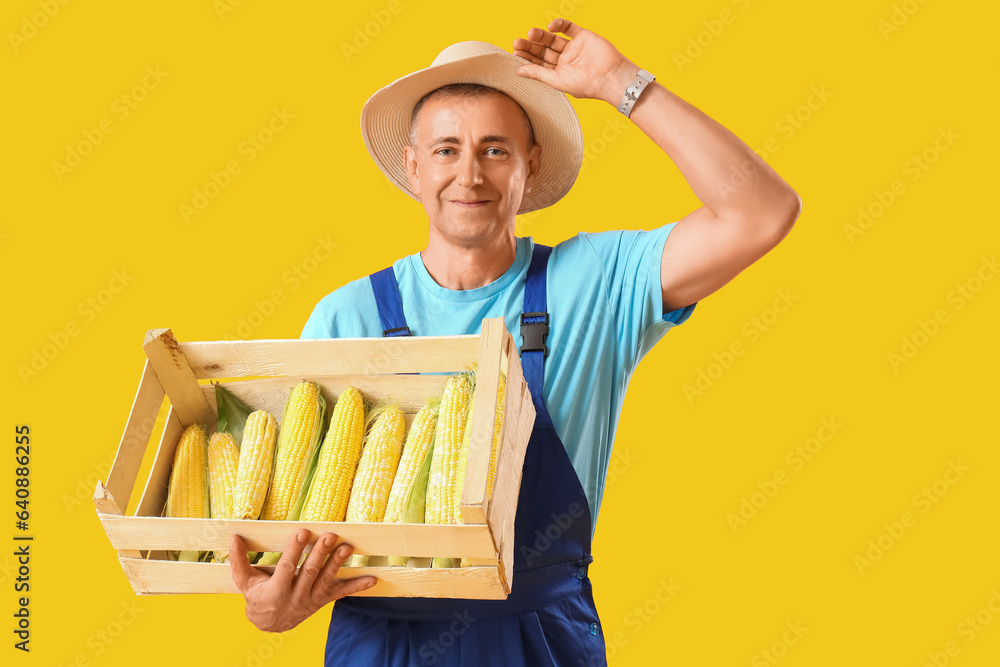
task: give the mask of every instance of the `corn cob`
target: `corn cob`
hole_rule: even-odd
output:
[[[319,453],[315,471],[299,519],[303,521],[344,521],[351,487],[360,456],[364,431],[364,405],[362,396],[356,388],[348,387],[339,397],[334,408],[329,428]]]
[[[464,488],[472,431],[471,409],[474,403],[475,391],[473,388],[468,400],[465,424],[457,465],[455,480],[452,490],[453,496],[450,503],[453,514],[450,523],[455,524],[462,524],[462,519],[460,507]]]
[[[210,493],[211,519],[233,519],[233,506],[239,457],[239,447],[232,435],[225,432],[217,432],[211,436],[208,445],[208,470]],[[215,562],[228,562],[228,550],[218,550],[214,552]]]
[[[373,409],[368,421],[372,423],[371,429],[366,436],[356,475],[353,483],[345,519],[350,522],[381,522],[384,518],[388,497],[400,458],[405,430],[405,422],[402,409],[397,405],[390,404]],[[348,565],[352,567],[367,567],[369,557],[365,555],[353,555]]]
[[[167,517],[196,518],[209,518],[210,508],[208,482],[206,428],[204,425],[192,424],[181,433],[175,452],[164,512]],[[207,554],[197,551],[170,552],[174,560],[195,561],[202,560]]]
[[[431,524],[450,524],[454,522],[455,511],[454,502],[454,487],[456,480],[459,457],[464,433],[470,389],[468,374],[458,374],[449,378],[442,397],[435,434],[426,501],[425,522]],[[434,564],[438,566],[450,566],[451,560],[434,558]]]
[[[410,520],[405,514],[417,474],[432,443],[438,412],[439,400],[428,401],[415,416],[407,433],[403,450],[390,492],[383,523],[391,523]],[[422,512],[419,523],[423,522]]]
[[[291,509],[301,492],[307,469],[318,445],[320,431],[322,427],[325,401],[316,382],[301,382],[292,389],[285,407],[275,458],[273,479],[260,518],[264,520],[287,520]]]
[[[233,519],[257,519],[263,506],[272,474],[274,457],[274,451],[277,438],[277,422],[271,414],[263,410],[252,412],[247,420],[240,449],[236,488],[234,498]]]

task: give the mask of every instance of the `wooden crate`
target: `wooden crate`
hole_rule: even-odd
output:
[[[231,533],[241,534],[253,551],[282,551],[296,528],[310,529],[312,544],[323,532],[334,532],[359,554],[373,555],[368,568],[342,568],[340,577],[375,575],[380,583],[359,595],[394,597],[434,597],[504,599],[509,594],[513,573],[513,529],[524,454],[536,414],[523,376],[517,349],[501,318],[483,320],[481,335],[309,340],[264,340],[177,343],[169,329],[149,330],[144,345],[147,361],[107,483],[97,482],[94,499],[99,517],[127,576],[137,594],[194,593],[238,593],[228,564],[169,561],[167,550],[227,550]],[[191,519],[161,517],[172,460],[180,432],[191,423],[207,423],[212,433],[217,422],[214,388],[197,380],[241,378],[223,384],[253,409],[266,409],[280,419],[290,388],[304,379],[320,383],[329,407],[346,386],[355,386],[369,399],[392,397],[402,404],[408,425],[427,397],[441,394],[449,373],[466,370],[478,362],[477,390],[471,415],[473,434],[461,506],[463,525],[388,524]],[[132,498],[145,451],[152,443],[149,433],[165,395],[171,404],[149,474],[133,516],[124,513]],[[500,373],[507,375],[505,410],[492,497],[487,496],[486,485]],[[472,567],[430,569],[430,557],[472,558]],[[410,556],[419,567],[387,567],[384,556]]]

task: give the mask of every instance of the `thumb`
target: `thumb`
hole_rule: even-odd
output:
[[[252,581],[257,578],[257,571],[250,565],[247,553],[247,546],[245,541],[237,534],[232,534],[230,542],[230,556],[229,560],[231,567],[231,572],[234,582],[241,591],[245,593]]]
[[[527,78],[540,81],[549,85],[555,87],[556,77],[553,71],[549,69],[539,65],[529,63],[522,66],[518,69],[517,74],[523,78]]]

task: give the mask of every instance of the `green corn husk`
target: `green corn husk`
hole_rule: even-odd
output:
[[[242,442],[244,428],[248,417],[253,411],[218,382],[213,382],[216,397],[218,418],[218,432],[228,432],[235,439],[238,444]]]
[[[433,450],[433,440],[418,471],[409,495],[403,519],[403,523],[424,523],[427,487],[430,474],[431,461]],[[390,567],[405,567],[410,559],[405,556],[392,556],[387,559]]]

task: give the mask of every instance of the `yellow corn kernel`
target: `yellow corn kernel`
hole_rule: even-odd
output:
[[[470,390],[469,380],[466,374],[458,374],[449,378],[442,397],[434,440],[427,494],[425,523],[434,524],[453,524],[455,514],[454,501],[454,492],[460,451],[464,434]]]
[[[277,439],[277,423],[273,415],[262,409],[250,414],[245,425],[238,466],[236,490],[234,500],[233,519],[257,519],[264,503],[273,470],[274,452]]]
[[[344,521],[351,488],[361,452],[365,418],[363,398],[357,388],[349,387],[339,397],[334,407],[329,428],[320,450],[315,472],[299,520],[304,521]]]
[[[289,518],[289,513],[302,490],[308,466],[317,447],[326,403],[316,382],[303,381],[292,389],[286,404],[275,455],[274,472],[265,503],[260,515],[262,520],[285,520]]]

